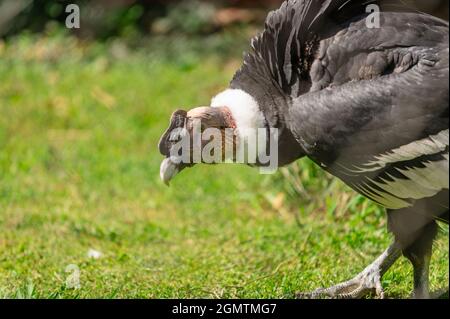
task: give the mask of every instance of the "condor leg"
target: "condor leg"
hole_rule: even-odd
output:
[[[329,288],[321,288],[309,293],[301,293],[297,294],[298,298],[312,299],[325,298],[350,299],[354,299],[361,298],[371,293],[375,292],[379,298],[384,298],[384,291],[381,284],[381,279],[382,277],[401,255],[401,247],[395,242],[371,264],[367,267],[359,274],[354,278],[348,281],[336,285]]]

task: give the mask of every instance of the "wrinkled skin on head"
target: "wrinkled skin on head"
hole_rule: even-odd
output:
[[[200,120],[202,131],[208,128],[217,128],[221,130],[222,134],[222,143],[226,142],[224,137],[226,128],[233,128],[235,127],[229,111],[226,107],[213,108],[211,107],[198,107],[187,112],[183,110],[178,110],[173,113],[171,117],[169,126],[162,136],[159,143],[159,152],[166,158],[161,162],[160,172],[160,176],[163,182],[167,185],[180,172],[185,168],[194,166],[193,159],[193,146],[194,144],[192,139],[195,120]],[[187,163],[183,162],[179,162],[179,157],[173,151],[173,147],[185,137],[184,133],[188,133],[191,140],[189,144],[191,148],[190,151],[190,161]],[[201,139],[201,149],[212,140],[205,140]],[[221,153],[222,160],[224,160],[225,153]],[[234,136],[231,142],[234,144],[235,142]],[[222,151],[226,148],[222,145]]]

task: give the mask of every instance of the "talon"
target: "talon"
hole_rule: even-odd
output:
[[[399,258],[401,251],[395,242],[370,265],[364,269],[361,273],[354,278],[343,283],[327,288],[321,288],[309,293],[296,293],[297,298],[310,299],[316,299],[327,296],[325,297],[344,299],[352,299],[361,298],[374,292],[378,298],[383,299],[386,297],[381,283],[381,279],[386,270]]]
[[[384,290],[381,285],[381,281],[378,281],[376,284],[376,296],[380,299],[385,299],[385,294]]]
[[[298,293],[296,297],[304,299],[317,299],[327,297],[335,299],[358,299],[375,292],[380,299],[384,299],[384,291],[382,287],[380,277],[378,273],[378,270],[368,269],[353,279],[343,283],[327,288],[320,288],[308,293]]]

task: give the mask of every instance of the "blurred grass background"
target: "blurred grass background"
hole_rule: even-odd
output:
[[[383,251],[391,241],[383,210],[352,191],[305,159],[271,176],[259,175],[258,170],[234,165],[200,166],[184,171],[168,189],[159,180],[160,157],[156,145],[174,109],[209,104],[211,96],[224,89],[241,62],[242,53],[247,47],[249,38],[259,29],[267,8],[275,6],[281,1],[254,2],[224,1],[213,5],[209,2],[105,1],[80,2],[82,15],[81,30],[69,31],[62,26],[65,1],[26,1],[11,21],[0,14],[0,120],[0,298],[273,298],[292,298],[296,291],[307,291],[351,278]],[[448,226],[442,226],[432,263],[431,282],[433,290],[448,288]],[[408,297],[412,286],[412,267],[402,258],[382,280],[389,297]],[[67,265],[76,265],[80,271],[80,288],[74,289],[66,284],[71,272],[66,272]],[[84,8],[98,12],[91,21],[83,16]]]

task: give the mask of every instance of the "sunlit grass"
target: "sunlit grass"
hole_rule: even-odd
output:
[[[359,272],[387,247],[391,239],[386,230],[384,212],[324,173],[308,160],[275,176],[262,176],[255,170],[244,166],[222,165],[212,167],[200,166],[184,171],[168,189],[159,180],[160,156],[157,151],[157,143],[174,109],[208,104],[212,95],[226,87],[240,58],[240,52],[228,59],[218,58],[215,50],[200,52],[195,49],[178,55],[172,52],[166,57],[151,46],[144,50],[121,49],[114,45],[82,44],[70,39],[22,37],[2,45],[0,52],[0,286],[0,298],[120,298],[221,297],[254,298],[269,297],[290,298],[299,290],[305,291],[347,279]],[[411,291],[412,267],[402,259],[383,279],[389,297],[407,297]],[[448,230],[447,226],[435,247],[431,277],[433,289],[447,288],[448,282]],[[74,264],[80,269],[80,289],[68,288],[66,266]],[[87,256],[89,248],[103,253],[97,260]]]

